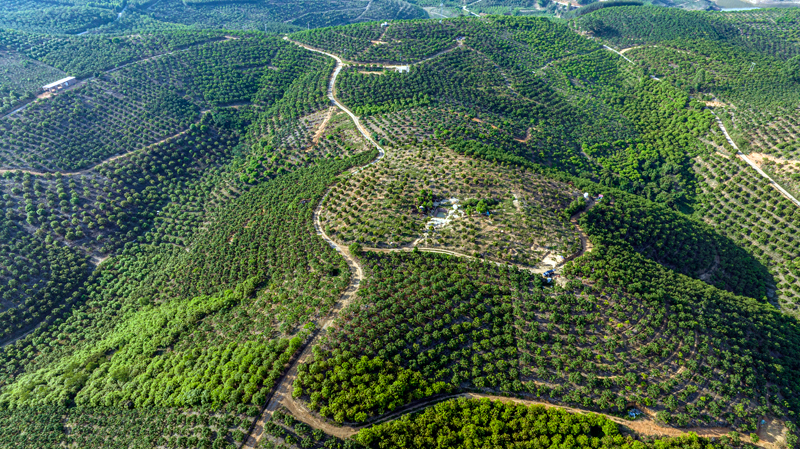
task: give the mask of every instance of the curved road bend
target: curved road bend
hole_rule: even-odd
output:
[[[278,408],[285,407],[298,419],[335,436],[347,437],[356,433],[358,428],[346,426],[334,426],[310,411],[292,398],[293,382],[297,375],[299,365],[308,359],[312,352],[313,346],[318,343],[341,311],[345,309],[353,300],[364,277],[363,269],[356,259],[350,254],[349,250],[329,237],[324,231],[320,218],[324,203],[331,191],[329,187],[312,213],[315,232],[345,259],[353,275],[350,285],[342,295],[332,311],[324,318],[324,322],[299,355],[294,360],[284,376],[280,380],[264,411],[256,422],[250,433],[240,447],[242,449],[253,449],[264,435],[264,425]],[[368,164],[352,170],[353,175],[361,170],[380,161],[385,155],[384,149],[374,140],[355,114],[337,100],[335,96],[335,82],[344,64],[338,56],[307,46],[284,37],[288,41],[307,49],[333,58],[337,63],[328,85],[328,97],[335,105],[349,115],[362,135],[379,150],[379,155]],[[431,248],[419,248],[420,251],[445,254],[458,257],[471,258],[475,257],[448,250]],[[365,249],[385,252],[412,251],[412,248],[380,249],[366,248]],[[535,273],[541,273],[547,269],[523,268]],[[592,249],[584,244],[581,253]],[[411,406],[416,408],[424,404],[415,404]],[[508,265],[496,261],[496,265]]]
[[[337,437],[344,438],[354,435],[359,429],[370,425],[354,426],[342,426],[334,425],[313,413],[292,398],[292,385],[297,373],[297,367],[311,355],[311,349],[334,321],[338,314],[352,302],[364,277],[363,268],[346,248],[336,242],[325,233],[320,220],[323,205],[331,190],[329,187],[315,209],[313,216],[313,220],[316,233],[344,257],[353,274],[351,283],[323,324],[320,330],[305,347],[282,378],[262,415],[256,423],[250,434],[240,447],[244,449],[254,448],[263,436],[264,424],[279,407],[285,407],[298,419]],[[691,431],[706,437],[717,437],[725,434],[731,429],[715,428],[680,429],[656,426],[651,420],[635,421],[631,422],[609,415],[604,416],[641,434],[679,436]],[[336,60],[337,64],[328,85],[328,96],[334,104],[349,115],[362,135],[379,150],[379,156],[368,164],[353,170],[354,175],[362,169],[379,161],[385,156],[385,151],[372,138],[356,116],[335,98],[335,81],[344,64],[340,58],[332,54],[292,41],[285,37],[284,39],[309,50],[328,56]],[[476,393],[466,393],[451,396],[456,397],[483,398],[532,405],[536,404],[560,408],[577,413],[589,413],[584,410],[561,406],[538,401],[516,399]],[[421,409],[445,398],[439,397],[424,400],[410,405],[380,418],[393,418],[402,414]],[[459,257],[474,258],[467,255],[448,250],[419,248],[422,251],[447,254]],[[411,251],[413,248],[379,249],[365,248],[365,250],[374,250],[386,252],[401,251]],[[582,254],[592,250],[591,243],[582,238]],[[578,213],[570,220],[576,222]],[[530,271],[537,272],[540,270],[527,268]]]
[[[254,448],[263,436],[264,425],[269,419],[275,410],[282,406],[288,408],[296,415],[302,416],[304,421],[309,421],[314,425],[318,427],[324,424],[309,413],[302,412],[291,396],[293,382],[297,375],[298,366],[306,360],[312,353],[312,349],[319,341],[341,311],[351,303],[364,277],[363,270],[360,264],[353,258],[348,249],[328,237],[321,226],[320,215],[323,205],[331,191],[329,187],[314,210],[313,221],[316,233],[341,255],[345,259],[352,274],[350,285],[340,298],[331,312],[324,318],[324,322],[320,328],[306,345],[300,355],[295,358],[285,375],[280,380],[270,400],[248,436],[239,448]],[[336,61],[336,66],[329,80],[327,93],[330,100],[340,109],[350,116],[359,131],[379,152],[378,156],[366,165],[353,169],[351,173],[356,174],[362,169],[378,162],[385,156],[385,151],[371,136],[355,114],[337,100],[335,94],[335,82],[344,65],[343,61],[338,56],[307,46],[284,37],[284,39],[308,50],[325,55],[332,58]]]
[[[329,99],[339,108],[351,117],[357,128],[361,133],[379,152],[378,157],[368,164],[362,167],[362,169],[378,162],[384,157],[385,153],[383,148],[374,140],[355,114],[341,103],[337,99],[335,95],[335,83],[338,76],[344,66],[342,59],[335,55],[306,45],[289,39],[287,35],[283,39],[310,51],[322,54],[332,58],[336,61],[336,66],[332,75],[329,81],[327,94]]]

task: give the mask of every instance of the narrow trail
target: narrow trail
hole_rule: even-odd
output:
[[[463,41],[459,40],[456,45],[447,49],[443,50],[428,57],[412,63],[406,64],[398,64],[388,63],[380,66],[386,69],[396,69],[402,67],[407,67],[419,65],[437,58],[448,53],[455,51],[456,49],[464,47]],[[367,64],[366,62],[361,64]]]
[[[617,54],[627,61],[632,64],[636,64],[631,60],[625,56],[624,55],[624,54],[604,44],[603,43],[603,47]]]
[[[310,422],[314,425],[324,425],[321,421],[317,423],[317,418],[309,412],[303,410],[291,397],[293,382],[297,375],[298,366],[306,360],[312,353],[312,348],[326,333],[328,328],[334,321],[338,314],[352,302],[364,277],[363,268],[352,256],[347,248],[337,243],[326,234],[321,224],[320,217],[323,205],[331,191],[329,187],[314,210],[313,221],[316,233],[341,255],[345,259],[352,274],[350,285],[337,302],[334,308],[325,318],[320,328],[305,346],[299,356],[295,357],[289,369],[281,379],[267,405],[248,436],[239,448],[255,448],[264,434],[264,425],[279,407],[286,407],[301,420]],[[378,162],[385,156],[385,151],[370,135],[368,131],[354,114],[337,100],[335,94],[335,82],[344,65],[343,61],[339,57],[329,53],[309,47],[284,37],[284,39],[308,50],[323,54],[332,58],[336,61],[336,66],[329,80],[327,94],[332,103],[350,116],[359,131],[379,152],[378,156],[367,165],[351,170],[351,174],[356,174],[362,169]]]
[[[254,449],[264,436],[264,426],[275,411],[282,407],[288,409],[295,418],[327,433],[342,438],[352,436],[365,426],[343,426],[333,425],[323,418],[307,409],[304,405],[292,398],[293,383],[296,378],[299,365],[307,360],[312,354],[312,349],[322,338],[341,312],[352,303],[364,278],[364,272],[362,267],[345,246],[338,243],[327,235],[321,222],[321,214],[326,200],[333,188],[328,188],[314,210],[313,221],[315,232],[344,258],[352,274],[350,285],[337,302],[333,310],[323,319],[318,331],[311,337],[299,355],[295,357],[285,375],[281,378],[263,412],[241,445],[239,449]],[[351,175],[355,175],[365,168],[378,162],[385,157],[385,151],[370,135],[368,131],[354,114],[337,100],[335,82],[345,63],[337,56],[284,38],[288,41],[307,49],[333,58],[336,62],[336,66],[330,78],[328,86],[328,98],[339,108],[350,116],[360,133],[379,151],[379,155],[370,163],[350,170]],[[441,396],[413,403],[381,418],[386,419],[425,407],[431,403],[441,400]],[[443,254],[472,259],[476,258],[455,251],[433,248],[415,248],[420,251]],[[368,251],[389,252],[408,252],[416,249],[411,247],[386,249],[378,248],[363,248]],[[582,250],[572,258],[591,250],[591,246],[588,240],[582,238]],[[541,268],[520,267],[535,273],[545,272],[549,267]],[[452,396],[477,397],[491,397],[487,395],[463,394]],[[507,266],[511,264],[491,261],[500,266]],[[579,213],[572,217],[577,221]]]
[[[454,51],[465,46],[462,40],[457,41],[456,45],[441,51],[418,61],[406,64],[391,62],[382,63],[378,62],[359,62],[351,60],[343,59],[340,57],[311,46],[290,39],[285,35],[283,39],[308,50],[328,56],[335,59],[336,61],[344,66],[351,65],[360,66],[372,64],[375,64],[385,69],[396,69],[402,67],[408,67],[422,64],[437,58],[443,55]],[[341,108],[346,109],[336,101],[337,105]]]
[[[313,216],[314,227],[317,234],[344,257],[353,275],[350,284],[333,309],[325,318],[320,328],[297,357],[279,383],[274,393],[261,416],[240,448],[255,448],[264,434],[264,425],[278,408],[285,407],[297,419],[336,437],[349,438],[361,429],[375,424],[370,423],[361,425],[337,425],[309,410],[301,403],[292,399],[292,384],[297,375],[298,366],[312,354],[312,348],[326,333],[340,312],[352,303],[364,278],[363,269],[347,248],[333,240],[325,233],[320,217],[326,200],[331,191],[329,187],[316,207]],[[392,412],[378,417],[377,422],[389,420],[427,407],[443,400],[460,397],[497,400],[502,402],[560,408],[569,412],[585,414],[595,412],[529,399],[518,399],[483,393],[464,393],[427,398],[410,404]],[[658,426],[651,417],[632,421],[601,413],[604,417],[639,434],[653,436],[680,436],[692,431],[702,437],[718,437],[726,434],[731,430],[726,428],[693,428],[681,429]],[[357,117],[336,99],[335,81],[344,64],[340,58],[332,54],[289,40],[288,36],[284,39],[309,50],[334,58],[337,63],[328,85],[328,96],[335,105],[349,115],[362,135],[379,150],[379,155],[367,165],[350,170],[352,175],[358,174],[362,169],[383,159],[385,152],[375,141]],[[569,257],[569,261],[592,250],[592,244],[578,226],[581,237],[581,251]],[[452,255],[456,257],[475,258],[455,251],[433,248],[415,248],[420,251]],[[368,251],[389,252],[403,252],[414,251],[413,247],[398,248],[363,248]],[[569,220],[577,226],[579,216],[589,210],[595,203],[591,203],[585,210],[574,214]],[[531,272],[540,272],[538,268],[524,268]],[[501,262],[491,261],[499,265],[508,265]],[[563,265],[566,260],[557,265]]]
[[[382,159],[385,155],[383,148],[375,141],[356,115],[336,99],[335,83],[338,76],[344,66],[344,62],[340,57],[289,39],[287,35],[283,39],[310,51],[322,54],[332,58],[336,61],[336,66],[332,75],[329,81],[327,94],[330,100],[340,109],[350,116],[359,131],[372,145],[378,149],[379,153],[377,158],[362,168],[376,163]]]
[[[729,144],[737,151],[736,156],[740,158],[744,161],[758,173],[763,177],[777,190],[785,197],[795,204],[796,206],[800,207],[800,202],[792,195],[781,186],[771,177],[766,173],[754,162],[743,153],[741,151],[731,137],[719,116],[712,110],[707,108],[714,116],[719,127],[720,128]]]
[[[744,161],[758,173],[763,177],[777,190],[786,198],[793,202],[796,206],[800,207],[800,201],[787,191],[770,176],[766,173],[754,162],[745,155],[738,147],[731,137],[719,116],[711,108],[705,108],[713,114],[719,127],[730,145],[736,150],[736,156],[740,158]],[[617,54],[634,65],[635,63],[624,55],[623,52],[637,48],[641,48],[642,46],[629,47],[620,52],[604,44],[603,47]],[[652,75],[649,76],[655,80],[660,81],[660,79]]]
[[[119,12],[112,22],[95,27],[91,28],[89,28],[81,32],[76,34],[78,36],[86,35],[87,34],[94,30],[101,28],[104,26],[109,26],[119,21],[127,9],[128,5],[126,3],[124,7],[121,12]]]
[[[623,54],[629,51],[644,47],[647,47],[643,45],[637,45],[639,46],[628,47],[623,49],[618,52],[621,54]]]
[[[369,0],[369,1],[363,12],[352,21],[355,21],[360,20],[369,10],[373,3],[373,0]]]
[[[324,119],[315,133],[312,139],[312,148],[317,145],[320,141],[326,129],[329,122],[332,117],[333,113],[336,108],[331,106],[326,114]]]
[[[379,417],[373,422],[359,425],[338,425],[325,419],[321,419],[311,413],[304,407],[292,401],[291,406],[287,407],[298,420],[321,430],[330,435],[344,439],[351,437],[363,429],[398,418],[407,414],[418,412],[430,406],[443,401],[461,398],[476,399],[486,399],[511,404],[518,404],[528,406],[543,406],[547,408],[557,408],[574,414],[594,414],[602,416],[639,435],[676,437],[692,432],[701,437],[714,438],[728,434],[732,429],[720,427],[678,429],[673,427],[663,427],[659,425],[649,416],[632,421],[615,416],[582,409],[559,405],[544,401],[515,398],[484,393],[462,393],[458,394],[435,396],[411,403],[394,411]],[[765,445],[759,445],[765,447],[772,447]]]
[[[547,69],[551,65],[555,63],[559,63],[567,60],[585,56],[600,50],[603,47],[598,47],[593,49],[586,52],[572,54],[562,57],[553,59],[547,62],[544,66],[534,69],[535,72]]]
[[[478,0],[471,3],[462,6],[463,11],[476,17],[482,17],[478,14],[474,13],[474,12],[469,10],[468,7],[473,5],[482,1],[483,0]]]

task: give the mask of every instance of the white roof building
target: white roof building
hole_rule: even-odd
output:
[[[42,89],[44,91],[56,89],[63,87],[66,87],[75,83],[76,79],[75,77],[67,77],[49,84],[43,86]]]

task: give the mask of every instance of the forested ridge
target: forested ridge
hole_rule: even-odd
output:
[[[693,12],[620,1],[583,9],[562,19],[539,17],[559,10],[545,2],[483,0],[475,3],[385,0],[288,1],[65,1],[13,0],[0,16],[0,408],[0,447],[317,448],[415,447],[648,448],[797,447],[800,406],[800,256],[797,197],[800,16],[792,9]],[[66,76],[77,76],[79,84],[53,94],[41,94],[39,86]],[[790,193],[778,192],[765,174]]]

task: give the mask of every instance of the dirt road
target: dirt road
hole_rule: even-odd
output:
[[[625,56],[624,55],[624,54],[604,44],[603,47],[610,51],[611,51],[617,54],[627,61],[632,64],[636,64],[631,60]]]
[[[729,144],[737,151],[736,156],[742,159],[764,178],[777,190],[785,197],[795,204],[796,206],[800,207],[800,202],[792,195],[776,182],[767,174],[754,162],[743,153],[740,150],[728,133],[726,128],[721,120],[713,110],[708,109],[714,116],[719,127],[720,128]]]
[[[485,399],[528,406],[540,405],[549,408],[558,408],[571,413],[584,414],[594,413],[602,416],[639,435],[675,437],[692,432],[702,437],[714,438],[729,434],[731,429],[719,427],[678,429],[671,427],[664,427],[656,423],[651,417],[647,416],[631,421],[620,418],[616,416],[575,408],[558,405],[543,401],[514,398],[481,393],[460,393],[462,394],[446,395],[433,397],[412,403],[393,412],[379,417],[379,422],[385,422],[409,413],[417,412],[442,401],[459,398]],[[325,419],[319,418],[300,405],[293,402],[286,406],[297,419],[323,431],[328,434],[344,439],[352,436],[362,429],[370,427],[376,424],[371,423],[360,425],[348,425],[340,426]],[[769,442],[764,442],[758,446],[772,449],[773,445]]]
[[[363,268],[344,246],[331,239],[325,232],[320,219],[324,203],[331,191],[330,187],[315,208],[313,218],[315,232],[345,259],[352,273],[351,284],[325,319],[320,328],[307,344],[299,356],[295,357],[286,374],[281,378],[271,399],[240,448],[254,449],[264,435],[264,426],[275,411],[281,407],[288,409],[297,419],[337,437],[346,438],[353,435],[365,426],[337,426],[305,408],[302,403],[292,399],[293,382],[297,375],[298,366],[312,356],[312,349],[326,333],[340,312],[346,308],[356,296],[359,287],[364,278]],[[364,168],[380,161],[385,155],[384,149],[374,141],[357,117],[335,98],[335,81],[344,64],[337,56],[294,42],[294,43],[307,49],[334,58],[337,63],[328,85],[328,96],[334,104],[349,115],[362,135],[379,150],[379,155],[367,165],[351,170],[351,175],[356,175]],[[381,418],[389,418],[423,408],[443,398],[436,397],[411,404]],[[421,251],[435,253],[446,254],[457,257],[475,258],[455,251],[433,248],[416,248]],[[388,249],[370,248],[364,249],[381,252],[414,251],[414,247]],[[581,254],[592,249],[587,240],[583,239]],[[487,395],[461,394],[452,397],[492,397]],[[531,272],[540,273],[549,268],[526,268]],[[509,265],[499,262],[493,262],[500,266]],[[572,218],[577,220],[578,213]],[[534,401],[528,403],[540,403]]]
[[[277,386],[275,392],[251,432],[239,448],[254,448],[264,435],[263,429],[265,423],[279,407],[286,407],[299,419],[318,427],[325,424],[291,398],[292,386],[297,374],[297,368],[302,363],[312,354],[311,349],[326,333],[328,328],[334,321],[338,314],[352,302],[364,277],[363,270],[360,264],[352,256],[347,248],[337,243],[326,234],[320,220],[322,206],[330,193],[330,187],[325,193],[315,209],[313,216],[314,227],[317,234],[343,257],[347,263],[352,275],[350,285],[337,302],[333,310],[328,314],[320,328],[307,344],[301,354],[295,358],[292,364]],[[362,169],[378,162],[385,156],[385,151],[369,134],[358,118],[347,108],[338,101],[335,96],[335,82],[344,65],[341,59],[334,55],[291,41],[287,38],[284,39],[309,50],[326,55],[336,60],[336,66],[328,83],[328,96],[334,105],[349,115],[359,131],[379,152],[378,156],[366,165],[351,170],[351,174],[355,175]],[[323,130],[327,121],[320,126]]]

